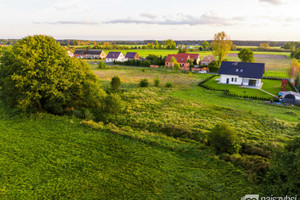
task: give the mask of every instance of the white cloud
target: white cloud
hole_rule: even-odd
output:
[[[92,22],[87,20],[85,21],[65,21],[49,22],[32,22],[35,24],[51,24],[55,25],[58,24],[73,25],[96,25],[100,24],[96,22]]]
[[[278,5],[282,4],[282,1],[280,0],[260,0],[260,2],[262,2],[269,3],[274,5]]]
[[[140,20],[128,18],[126,19],[117,19],[104,22],[107,24],[145,24],[166,25],[188,25],[192,26],[197,25],[214,25],[229,26],[233,25],[240,24],[240,22],[245,20],[245,17],[224,18],[217,15],[216,13],[212,12],[207,12],[199,17],[195,17],[190,15],[178,14],[177,13],[177,17],[163,17],[166,19],[162,20]]]
[[[157,16],[153,14],[149,13],[141,13],[140,16],[143,17],[151,19],[157,18]]]

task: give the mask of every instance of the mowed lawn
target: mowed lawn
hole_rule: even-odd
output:
[[[267,98],[271,98],[272,96],[262,91],[257,89],[247,88],[235,85],[219,84],[218,82],[220,78],[220,76],[216,76],[202,85],[207,86],[210,88],[220,90],[229,90],[230,93],[233,94],[240,96],[258,97]]]

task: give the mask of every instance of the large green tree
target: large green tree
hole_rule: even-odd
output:
[[[293,58],[300,59],[300,48],[296,49],[296,50],[291,52],[291,57]]]
[[[105,92],[101,88],[95,75],[91,70],[87,63],[75,58],[70,58],[67,54],[66,50],[57,43],[55,39],[51,37],[42,35],[36,35],[24,38],[11,48],[3,52],[1,59],[0,74],[0,97],[4,103],[10,106],[20,108],[26,111],[31,111],[44,110],[53,113],[61,114],[66,110],[77,108],[97,108],[101,106],[101,99],[105,96]]]
[[[213,55],[218,58],[218,61],[223,61],[230,51],[231,49],[232,42],[229,37],[229,36],[224,33],[226,32],[221,32],[214,35],[214,39],[212,43],[212,45]]]
[[[202,46],[204,50],[208,50],[210,44],[208,43],[210,42],[204,41],[202,44]]]
[[[163,41],[163,45],[168,49],[176,49],[176,43],[171,39],[167,39],[169,40]]]
[[[252,50],[248,48],[243,48],[238,54],[239,59],[243,62],[247,62],[252,63],[254,62],[254,54]]]

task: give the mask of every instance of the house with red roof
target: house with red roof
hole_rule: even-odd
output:
[[[188,54],[169,54],[167,57],[166,62],[165,60],[165,65],[169,67],[173,67],[174,64],[171,63],[172,56],[173,57],[177,60],[176,61],[180,64],[180,66],[184,68],[189,67],[190,64],[187,62],[190,58]]]
[[[180,53],[176,54],[169,54],[166,59],[165,64],[165,66],[171,67],[172,66],[173,68],[173,64],[171,62],[172,57],[174,57],[177,61],[180,64],[181,68],[189,68],[190,64],[189,62],[188,64],[188,60],[191,60],[189,59],[196,61],[196,64],[199,64],[200,62],[200,58],[199,54]]]
[[[185,54],[189,55],[190,59],[194,60],[195,61],[196,61],[197,66],[200,62],[200,55],[198,54],[184,53],[179,53],[176,55]]]
[[[216,60],[216,59],[213,55],[209,55],[207,56],[202,60],[201,61],[201,65],[203,65],[208,66],[211,62]]]

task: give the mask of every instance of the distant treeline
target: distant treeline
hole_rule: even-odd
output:
[[[155,40],[134,41],[123,41],[121,40],[117,41],[97,40],[56,40],[61,43],[60,44],[64,46],[71,45],[92,45],[96,43],[102,43],[109,42],[113,44],[136,45],[141,45],[154,44]],[[290,43],[287,41],[251,41],[233,40],[233,43],[238,46],[260,46],[260,44],[265,43],[272,47],[278,46],[283,47],[286,43]],[[185,45],[189,45],[193,46],[202,45],[203,41],[207,41],[211,44],[212,40],[176,40],[174,41],[176,44]],[[17,39],[0,39],[0,44],[5,45],[10,45],[14,44],[19,40]],[[158,41],[159,45],[163,43],[163,41]]]

